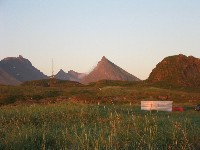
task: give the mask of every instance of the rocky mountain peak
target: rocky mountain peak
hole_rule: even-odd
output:
[[[96,67],[87,75],[81,79],[81,82],[86,84],[92,82],[94,82],[102,80],[113,80],[130,81],[137,81],[141,80],[131,74],[127,72],[110,61],[104,56],[103,56],[101,60],[102,61],[99,61]]]
[[[1,62],[10,63],[23,63],[28,65],[32,65],[30,61],[27,59],[26,59],[21,55],[17,56],[19,57],[7,57],[2,60],[1,61]]]
[[[17,57],[8,57],[0,61],[0,67],[9,74],[19,81],[22,81],[20,82],[31,80],[44,79],[49,78],[41,72],[36,68],[35,68],[29,60],[20,55]]]
[[[23,59],[23,56],[22,55],[19,55],[18,59],[19,58]]]
[[[58,73],[65,73],[61,68]]]
[[[101,60],[102,61],[108,60],[104,55]]]
[[[106,63],[104,62],[109,62],[109,61],[104,55],[101,59],[102,60],[98,62],[100,63],[103,62]]]

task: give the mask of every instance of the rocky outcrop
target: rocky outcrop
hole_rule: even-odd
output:
[[[173,85],[186,86],[191,86],[189,87],[196,86],[200,86],[200,59],[192,56],[187,56],[180,54],[179,55],[171,56],[164,58],[161,62],[156,65],[156,68],[153,69],[149,76],[148,81],[148,82],[153,83],[160,83]]]

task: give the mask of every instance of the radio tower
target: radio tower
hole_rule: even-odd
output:
[[[51,78],[54,78],[54,70],[53,69],[54,65],[53,58],[52,59],[52,74]]]

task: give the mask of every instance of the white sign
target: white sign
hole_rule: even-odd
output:
[[[150,111],[152,110],[167,111],[172,111],[172,105],[173,101],[141,101],[141,110],[146,110]]]

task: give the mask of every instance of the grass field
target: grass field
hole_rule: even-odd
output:
[[[193,110],[193,106],[200,103],[200,94],[198,90],[176,89],[165,89],[141,84],[129,83],[104,83],[93,84],[86,86],[57,86],[53,87],[33,86],[27,85],[14,87],[12,86],[1,86],[0,91],[1,95],[0,100],[1,105],[0,110],[0,149],[90,149],[176,149],[200,149],[200,113]],[[140,100],[159,100],[159,97],[168,95],[168,100],[174,101],[173,106],[184,106],[184,112],[159,112],[155,111],[149,112],[140,110]]]

